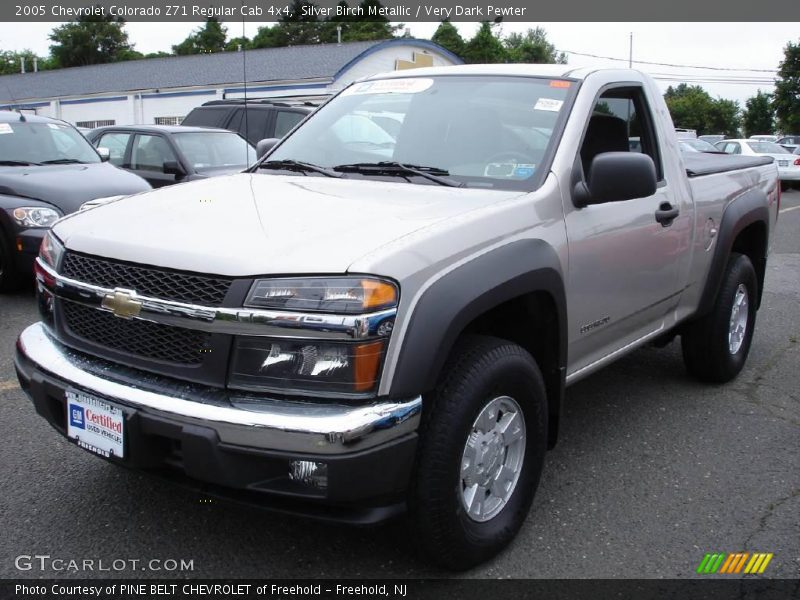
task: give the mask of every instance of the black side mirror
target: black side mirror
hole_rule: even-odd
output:
[[[185,176],[186,172],[179,162],[175,161],[165,161],[163,164],[163,173],[173,175],[177,178]]]
[[[258,159],[262,158],[266,154],[280,141],[280,138],[267,138],[259,141],[256,146],[256,154]]]
[[[591,163],[586,183],[579,181],[575,184],[573,191],[573,203],[580,208],[592,204],[622,201],[651,196],[655,193],[657,186],[657,179],[655,165],[651,157],[645,154],[628,152],[605,152],[595,156]]]

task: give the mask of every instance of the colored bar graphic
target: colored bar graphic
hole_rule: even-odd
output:
[[[762,574],[773,557],[774,553],[758,553],[739,552],[735,553],[706,553],[701,562],[697,568],[696,573],[701,574]]]

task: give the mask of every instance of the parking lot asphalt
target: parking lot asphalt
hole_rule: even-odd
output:
[[[707,386],[691,380],[684,371],[677,341],[664,349],[641,348],[568,390],[559,444],[549,455],[533,508],[517,540],[498,558],[460,576],[538,578],[691,577],[706,552],[774,552],[764,577],[800,577],[800,289],[800,191],[786,192],[769,262],[765,291],[748,364],[737,380],[725,386]],[[369,530],[322,524],[214,501],[108,464],[64,440],[38,415],[17,384],[13,367],[14,339],[26,325],[36,320],[35,302],[30,290],[0,298],[0,577],[164,576],[289,578],[304,577],[450,577],[415,558],[402,521]],[[193,571],[173,572],[133,569],[99,572],[17,570],[15,557],[39,554],[67,560],[102,560],[107,567],[115,560],[183,559],[193,561]]]

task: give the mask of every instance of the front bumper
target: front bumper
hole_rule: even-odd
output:
[[[13,232],[13,238],[11,242],[13,246],[13,250],[15,266],[17,271],[22,274],[29,274],[33,273],[33,265],[35,260],[39,253],[42,240],[48,229],[46,228],[26,228]]]
[[[18,340],[15,365],[21,386],[31,398],[37,410],[56,430],[66,436],[65,390],[75,389],[109,400],[121,408],[125,415],[125,459],[108,459],[129,467],[146,470],[209,493],[283,511],[336,520],[371,524],[400,512],[414,461],[421,406],[421,397],[402,402],[379,401],[366,405],[333,404],[329,401],[298,401],[235,393],[149,374],[72,351],[55,340],[41,322],[24,329]],[[316,488],[289,478],[290,462],[300,460],[326,463],[329,479],[326,488]]]

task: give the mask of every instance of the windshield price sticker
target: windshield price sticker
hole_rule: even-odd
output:
[[[368,81],[355,84],[346,89],[342,94],[343,95],[381,94],[386,93],[418,93],[429,89],[433,84],[433,79],[427,78],[402,78],[400,79],[389,79],[373,81]]]
[[[6,134],[13,133],[13,129],[11,127],[9,123],[0,123],[0,134]]]
[[[553,112],[558,112],[561,108],[564,102],[561,100],[546,98],[540,98],[534,107],[534,110],[548,111]]]

